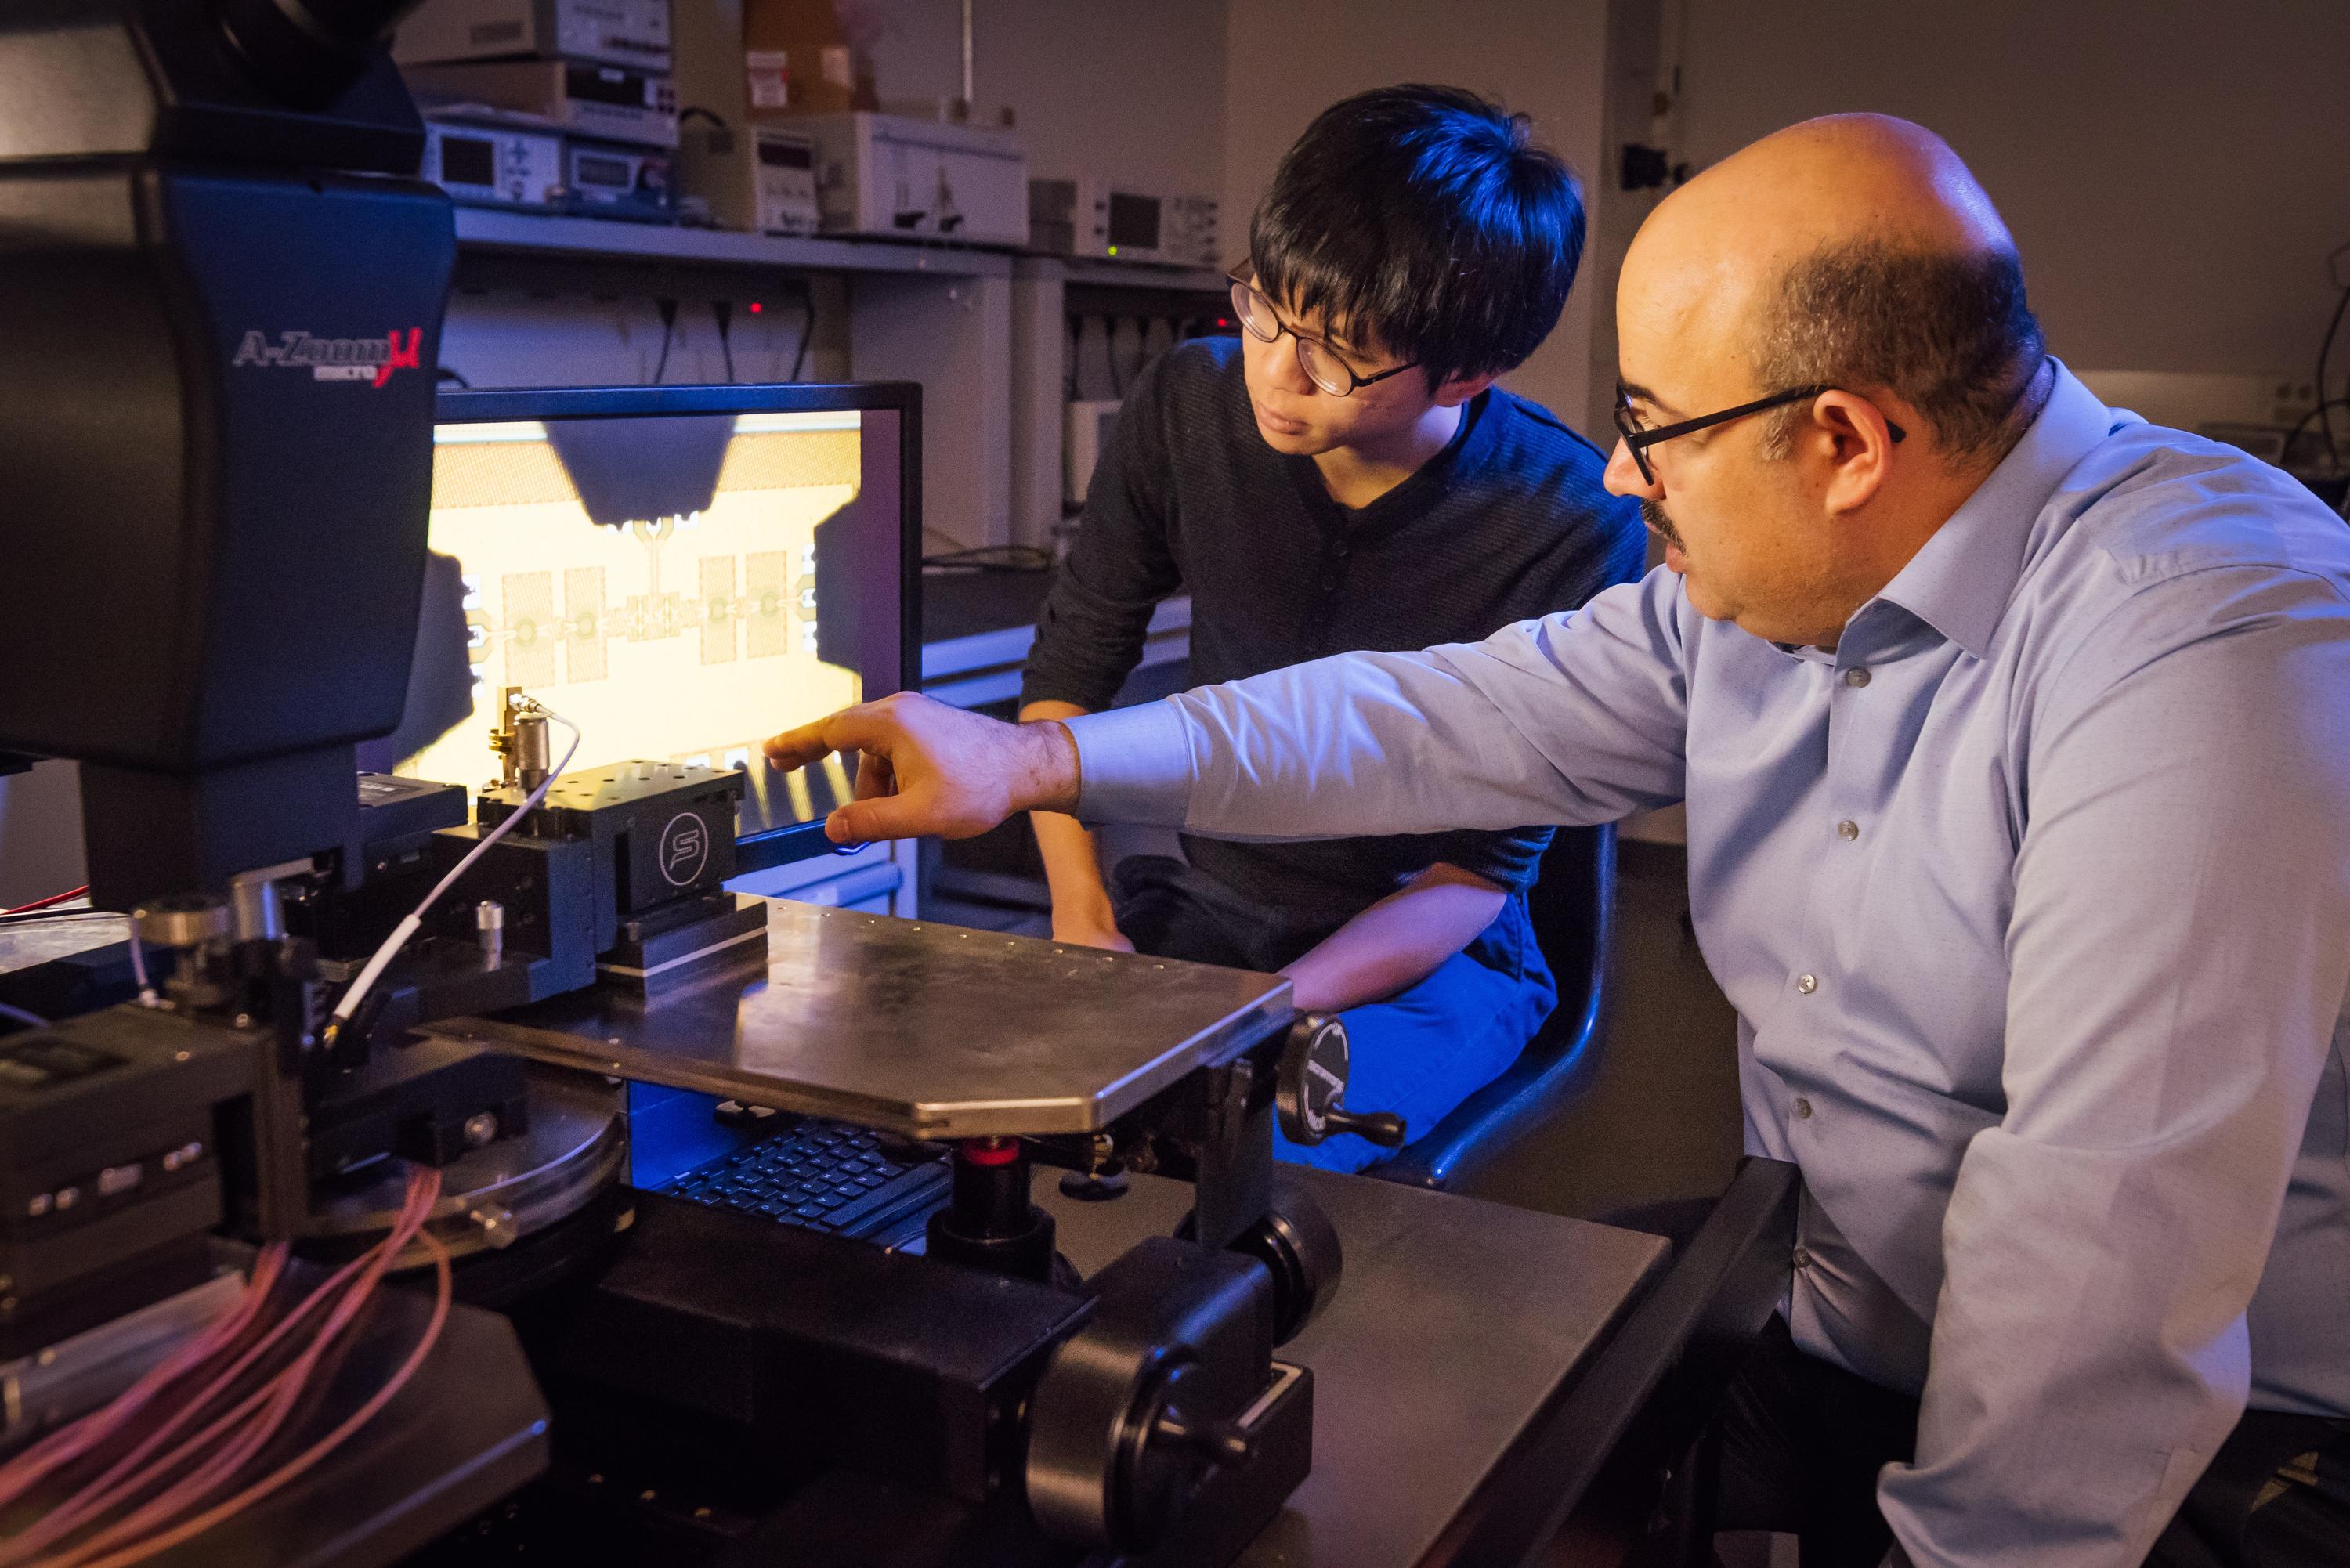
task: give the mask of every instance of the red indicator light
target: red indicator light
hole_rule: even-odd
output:
[[[749,312],[754,315],[762,314],[764,306],[759,302],[749,303],[748,308]]]

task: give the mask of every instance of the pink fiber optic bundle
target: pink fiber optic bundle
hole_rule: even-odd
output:
[[[0,1568],[122,1568],[163,1552],[244,1509],[310,1469],[373,1417],[408,1382],[439,1337],[451,1304],[450,1254],[423,1227],[441,1191],[437,1171],[412,1173],[401,1212],[385,1239],[299,1297],[286,1286],[287,1253],[283,1242],[262,1249],[238,1304],[176,1350],[109,1404],[54,1431],[0,1466]],[[325,1383],[394,1259],[419,1238],[435,1259],[437,1299],[424,1332],[400,1366],[357,1409],[312,1443],[278,1463],[261,1461],[306,1399]]]

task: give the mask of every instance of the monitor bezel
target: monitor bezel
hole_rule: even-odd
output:
[[[880,690],[868,671],[867,701],[920,687],[922,496],[921,387],[910,381],[848,383],[620,386],[584,388],[443,389],[436,396],[435,424],[715,413],[889,411],[899,415],[899,636],[894,682]],[[736,837],[737,875],[760,871],[833,850],[819,819]]]

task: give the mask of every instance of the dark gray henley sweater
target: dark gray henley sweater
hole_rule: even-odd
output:
[[[1333,500],[1311,458],[1281,455],[1266,445],[1253,421],[1236,340],[1202,338],[1167,352],[1135,382],[1091,484],[1077,538],[1047,597],[1025,671],[1022,701],[1060,700],[1095,711],[1107,706],[1137,662],[1154,604],[1181,591],[1191,597],[1190,673],[1197,683],[1221,682],[1340,651],[1407,649],[1482,638],[1506,624],[1578,606],[1597,591],[1640,575],[1647,545],[1636,503],[1604,491],[1605,454],[1539,406],[1496,388],[1471,401],[1455,441],[1402,483],[1358,512]],[[1183,839],[1193,865],[1311,932],[1334,929],[1431,864],[1446,861],[1516,890],[1530,883],[1550,831],[1546,828],[1264,844]]]

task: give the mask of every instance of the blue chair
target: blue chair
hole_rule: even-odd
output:
[[[1559,986],[1558,1006],[1511,1067],[1404,1147],[1394,1158],[1367,1173],[1385,1179],[1441,1191],[1489,1162],[1555,1109],[1581,1085],[1600,1018],[1614,918],[1617,841],[1613,824],[1594,827],[1560,829],[1543,858],[1539,878],[1528,896],[1532,928]]]

